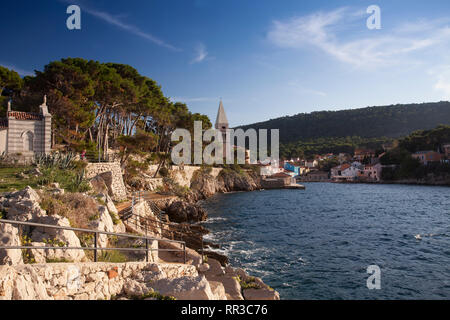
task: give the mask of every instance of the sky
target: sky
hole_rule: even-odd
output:
[[[376,1],[226,0],[127,0],[19,0],[9,1],[1,0],[0,25],[3,34],[0,43],[0,65],[13,69],[23,76],[32,74],[52,61],[68,57],[79,57],[105,62],[127,63],[160,84],[165,95],[176,101],[185,102],[193,112],[206,113],[214,123],[220,99],[222,98],[231,127],[262,121],[288,115],[325,110],[337,110],[389,104],[430,102],[450,99],[450,1],[425,1],[381,0]],[[68,5],[77,4],[81,9],[81,30],[69,30],[66,25]],[[371,4],[380,7],[381,29],[369,29],[366,22],[372,14],[366,10]]]

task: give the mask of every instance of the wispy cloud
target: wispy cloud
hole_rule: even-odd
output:
[[[138,27],[134,25],[128,23],[123,20],[124,15],[114,15],[105,11],[101,11],[93,8],[89,6],[78,0],[59,0],[65,3],[76,4],[80,6],[82,13],[85,12],[109,24],[152,42],[157,45],[162,47],[176,51],[180,51],[182,50],[149,33],[142,30]]]
[[[204,44],[203,43],[199,43],[195,49],[196,54],[195,58],[191,61],[191,64],[200,63],[206,59],[208,55],[208,53]]]
[[[34,75],[34,72],[25,70],[14,65],[13,64],[3,63],[0,62],[0,65],[8,69],[16,71],[19,75],[23,77],[26,76],[30,76]]]
[[[445,99],[450,100],[450,65],[440,65],[428,71],[428,74],[433,77],[434,77],[434,82],[433,89],[438,92],[442,93],[442,98]]]
[[[361,18],[359,13],[352,12],[347,8],[341,8],[328,12],[319,12],[306,16],[296,17],[283,21],[274,21],[268,33],[268,39],[274,44],[283,48],[297,48],[313,47],[317,48],[340,61],[358,67],[374,67],[387,66],[399,63],[410,62],[415,59],[407,60],[408,54],[429,48],[439,44],[446,43],[450,38],[450,28],[445,25],[443,20],[429,21],[420,21],[416,24],[406,24],[397,28],[388,35],[379,35],[378,31],[362,32],[360,28],[351,39],[343,32],[357,17]],[[361,19],[361,28],[365,28],[365,21]]]

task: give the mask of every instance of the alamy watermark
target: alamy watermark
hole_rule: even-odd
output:
[[[171,141],[177,143],[172,150],[171,156],[173,163],[178,165],[187,164],[194,164],[198,165],[203,164],[211,165],[216,164],[224,164],[224,158],[226,164],[245,164],[249,163],[254,164],[259,161],[266,161],[273,164],[279,162],[279,129],[274,129],[270,130],[270,156],[268,153],[268,129],[260,129],[258,132],[254,129],[249,129],[245,131],[241,129],[236,130],[232,129],[221,130],[211,129],[202,131],[202,121],[195,121],[194,126],[194,135],[193,140],[190,132],[185,129],[176,129],[171,136]],[[205,147],[204,143],[209,143]]]
[[[371,30],[377,29],[377,30],[381,29],[381,10],[379,6],[377,5],[371,5],[367,8],[366,12],[371,15],[367,20],[366,24],[368,29]]]
[[[66,25],[69,30],[80,30],[81,28],[81,10],[79,6],[77,5],[71,5],[67,7],[66,13],[71,15],[67,18],[66,23]]]
[[[380,290],[381,288],[381,270],[379,266],[377,265],[371,265],[367,267],[367,273],[370,274],[370,275],[367,280],[366,284],[368,289],[371,290]]]

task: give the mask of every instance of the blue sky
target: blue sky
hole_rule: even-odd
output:
[[[401,103],[450,100],[450,1],[371,1],[229,0],[225,1],[207,0],[127,0],[106,1],[102,0],[33,0],[2,1],[0,25],[2,32],[0,64],[13,69],[24,75],[40,70],[50,61],[68,57],[80,57],[107,62],[129,63],[141,73],[154,79],[162,86],[163,92],[174,100],[186,102],[192,111],[206,114],[214,121],[221,96],[231,125],[235,126],[303,112],[334,110]],[[69,4],[80,4],[82,15],[82,30],[69,31],[66,27],[66,9]],[[370,30],[366,27],[367,7],[374,4],[381,8],[381,30]]]

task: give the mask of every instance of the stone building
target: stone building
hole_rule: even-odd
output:
[[[48,111],[48,107],[46,103],[46,97],[44,97],[44,101],[40,108],[40,112],[36,113],[15,111],[11,110],[11,103],[8,103],[6,118],[0,118],[0,154],[5,153],[9,155],[15,155],[32,156],[36,153],[50,153],[51,149],[51,126],[52,116]]]

